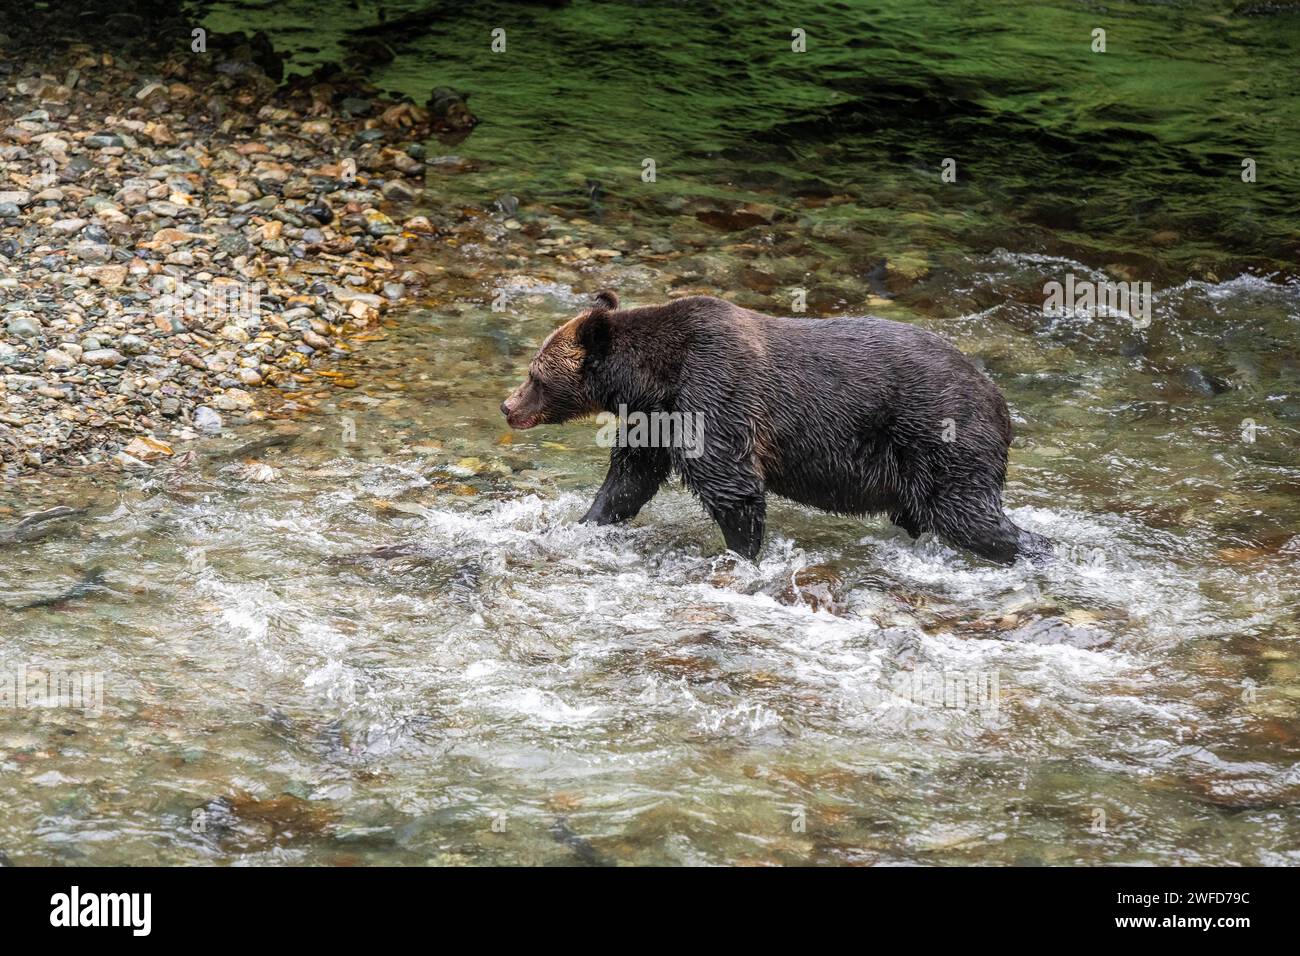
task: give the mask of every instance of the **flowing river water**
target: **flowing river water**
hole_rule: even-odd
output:
[[[870,11],[870,44],[846,42],[865,15],[838,4],[805,18],[810,39],[841,37],[814,77],[746,51],[787,49],[791,16],[780,3],[743,18],[701,4],[534,8],[505,23],[519,61],[492,59],[487,35],[506,5],[411,41],[377,79],[418,96],[435,80],[468,90],[484,124],[430,169],[426,205],[449,219],[448,238],[421,263],[431,292],[342,365],[355,388],[304,387],[291,410],[196,443],[195,455],[142,472],[49,475],[10,482],[2,500],[13,515],[62,504],[87,510],[0,549],[0,592],[9,608],[74,591],[70,599],[7,614],[0,675],[47,669],[102,676],[102,707],[0,710],[0,852],[16,863],[602,864],[1079,863],[1295,864],[1300,858],[1300,288],[1287,267],[1297,236],[1275,187],[1240,182],[1239,146],[1294,177],[1294,98],[1273,83],[1269,54],[1296,42],[1295,21],[1173,5],[1026,5],[1019,21],[992,5],[879,4]],[[780,313],[802,287],[813,315],[874,312],[941,332],[981,363],[1006,394],[1016,426],[1006,504],[1015,521],[1058,542],[1053,561],[1001,568],[875,520],[841,519],[771,500],[768,544],[757,566],[732,560],[692,497],[669,485],[628,528],[578,526],[607,457],[589,423],[509,433],[497,409],[545,335],[607,285],[637,305],[700,290]],[[1068,276],[1152,281],[1150,324],[1094,310],[1044,314],[1043,285]],[[348,21],[302,34],[312,8],[289,2],[261,19],[277,43],[332,50]],[[1103,82],[1060,42],[1101,18],[1118,53]],[[941,184],[939,159],[962,151],[1007,173]],[[1222,143],[1195,134],[1221,108]],[[642,157],[660,157],[657,183],[641,182]],[[1021,151],[1005,147],[1034,123],[1041,134]],[[1259,100],[1251,111],[1228,105],[1243,90]],[[875,54],[869,75],[844,50]]]

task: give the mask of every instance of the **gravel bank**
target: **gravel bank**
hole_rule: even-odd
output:
[[[426,109],[385,99],[358,77],[336,69],[280,84],[281,63],[259,38],[208,36],[205,54],[177,42],[171,55],[138,57],[76,41],[51,53],[0,33],[0,460],[7,475],[57,464],[82,465],[107,461],[131,469],[177,453],[177,445],[210,430],[293,410],[295,393],[355,385],[336,366],[356,344],[374,336],[387,310],[417,292],[421,274],[404,266],[405,257],[437,230],[419,210],[426,166],[423,142],[432,132]]]

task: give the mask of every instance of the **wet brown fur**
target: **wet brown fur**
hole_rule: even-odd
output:
[[[916,327],[873,317],[822,320],[765,316],[712,297],[689,297],[654,306],[620,309],[614,293],[601,293],[594,308],[565,323],[548,337],[530,366],[529,377],[501,406],[513,427],[562,422],[601,411],[700,413],[704,423],[703,454],[692,459],[679,448],[613,448],[609,474],[584,520],[607,523],[631,519],[674,471],[721,526],[729,548],[756,557],[763,537],[767,492],[840,514],[886,513],[913,536],[928,531],[994,560],[1009,562],[1021,553],[1044,554],[1050,544],[1040,536],[1017,528],[1002,512],[1001,497],[1011,433],[1009,413],[997,387],[945,339]],[[949,420],[957,440],[942,438]]]

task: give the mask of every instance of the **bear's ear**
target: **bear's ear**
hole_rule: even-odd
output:
[[[611,290],[603,290],[595,294],[595,307],[599,309],[614,310],[619,309],[619,299],[616,293]]]
[[[576,343],[588,354],[602,355],[607,351],[612,334],[609,312],[602,308],[595,308],[580,319],[576,331]]]

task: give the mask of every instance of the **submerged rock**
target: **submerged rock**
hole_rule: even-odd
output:
[[[472,130],[480,121],[467,106],[468,94],[462,94],[448,87],[438,87],[433,90],[427,103],[427,108],[435,131],[442,132],[462,133]]]
[[[780,603],[793,606],[805,606],[814,611],[823,611],[838,616],[843,615],[845,608],[842,577],[835,569],[827,565],[814,565],[796,570],[788,584],[775,596]]]
[[[1098,650],[1111,644],[1114,638],[1101,628],[1086,622],[1082,616],[1075,615],[1073,621],[1068,614],[1064,617],[1048,617],[1035,619],[1026,624],[1006,631],[1003,635],[1004,639],[1012,642],[1052,645],[1065,645],[1086,650]]]

